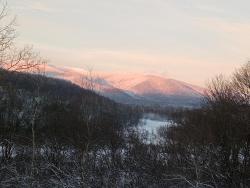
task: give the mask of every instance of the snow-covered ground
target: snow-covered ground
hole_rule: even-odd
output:
[[[167,126],[168,123],[166,119],[166,121],[160,120],[155,120],[147,119],[143,118],[140,123],[139,128],[140,130],[144,130],[149,132],[150,133],[157,134],[157,130],[161,127],[163,126]]]
[[[158,139],[157,133],[159,128],[162,127],[168,127],[171,123],[171,121],[166,118],[158,116],[159,115],[149,114],[145,114],[141,120],[138,126],[138,131],[142,133],[145,132],[149,133],[148,134],[148,139],[151,143],[152,141],[154,142],[158,140],[157,137]]]

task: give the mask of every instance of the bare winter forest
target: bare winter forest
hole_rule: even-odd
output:
[[[76,85],[68,81],[46,77],[44,66],[48,61],[43,58],[31,47],[27,46],[20,48],[15,45],[16,32],[15,19],[9,19],[6,6],[3,6],[0,13],[0,145],[0,187],[63,187],[67,188],[80,187],[122,187],[160,187],[183,188],[189,187],[196,188],[245,188],[250,187],[250,63],[244,64],[229,77],[219,76],[211,80],[199,108],[159,108],[140,105],[130,105],[120,104],[100,95],[94,91],[90,81],[87,88]],[[138,125],[145,112],[158,114],[169,117],[168,126],[162,127],[155,133],[156,141],[148,142],[149,131],[138,131]]]

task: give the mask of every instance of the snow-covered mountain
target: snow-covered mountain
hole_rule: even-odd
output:
[[[198,86],[193,85],[180,81],[163,77],[151,75],[135,74],[122,74],[114,73],[94,72],[90,72],[83,69],[67,67],[58,67],[50,65],[46,65],[46,75],[53,77],[67,80],[79,85],[88,89],[92,89],[99,93],[116,101],[122,103],[130,104],[134,104],[172,106],[195,106],[199,104],[201,96],[202,96],[204,89]]]

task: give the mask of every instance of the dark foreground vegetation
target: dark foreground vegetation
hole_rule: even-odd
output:
[[[250,187],[250,67],[249,63],[234,73],[233,78],[226,79],[219,77],[212,81],[205,97],[203,107],[199,109],[189,110],[176,110],[170,114],[173,120],[173,125],[159,130],[159,141],[154,143],[148,143],[146,134],[138,132],[132,127],[137,125],[140,115],[138,109],[117,104],[92,92],[66,82],[41,76],[13,72],[1,71],[0,132],[0,187]]]
[[[160,128],[157,141],[148,143],[147,133],[138,132],[134,127],[138,124],[142,110],[118,104],[98,95],[93,92],[67,82],[42,76],[42,66],[46,61],[28,47],[17,49],[14,45],[15,32],[14,21],[6,22],[6,5],[0,12],[0,74],[0,187],[49,187],[94,187],[169,187],[183,188],[188,187],[203,188],[245,188],[250,187],[250,63],[245,65],[230,78],[218,77],[211,82],[201,108],[190,110],[155,110],[172,118],[172,125],[167,128]],[[32,72],[36,74],[28,74],[23,72]]]
[[[117,151],[124,142],[124,128],[132,126],[138,123],[139,115],[135,109],[117,104],[90,91],[81,88],[65,81],[48,78],[41,76],[12,72],[12,73],[2,70],[0,83],[1,87],[0,94],[1,99],[0,104],[0,157],[1,161],[0,180],[1,187],[16,186],[24,187],[29,186],[33,187],[40,186],[85,186],[98,180],[95,176],[99,174],[100,177],[105,174],[104,161],[103,155],[108,155],[111,159],[107,158],[104,160],[110,160],[115,159]],[[71,180],[66,177],[60,177],[63,170],[70,176]],[[66,181],[64,184],[60,181]]]

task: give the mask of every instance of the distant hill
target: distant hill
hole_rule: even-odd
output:
[[[92,86],[94,86],[94,90],[100,93],[100,94],[120,103],[131,104],[156,105],[161,106],[176,106],[189,107],[196,106],[200,104],[200,100],[203,94],[204,89],[198,86],[172,79],[158,76],[151,75],[135,74],[124,74],[96,72],[98,73],[92,73],[91,78]],[[49,76],[63,79],[68,80],[76,84],[84,87],[90,85],[88,76],[89,72],[83,69],[67,67],[59,67],[47,65],[46,70],[46,74]]]

